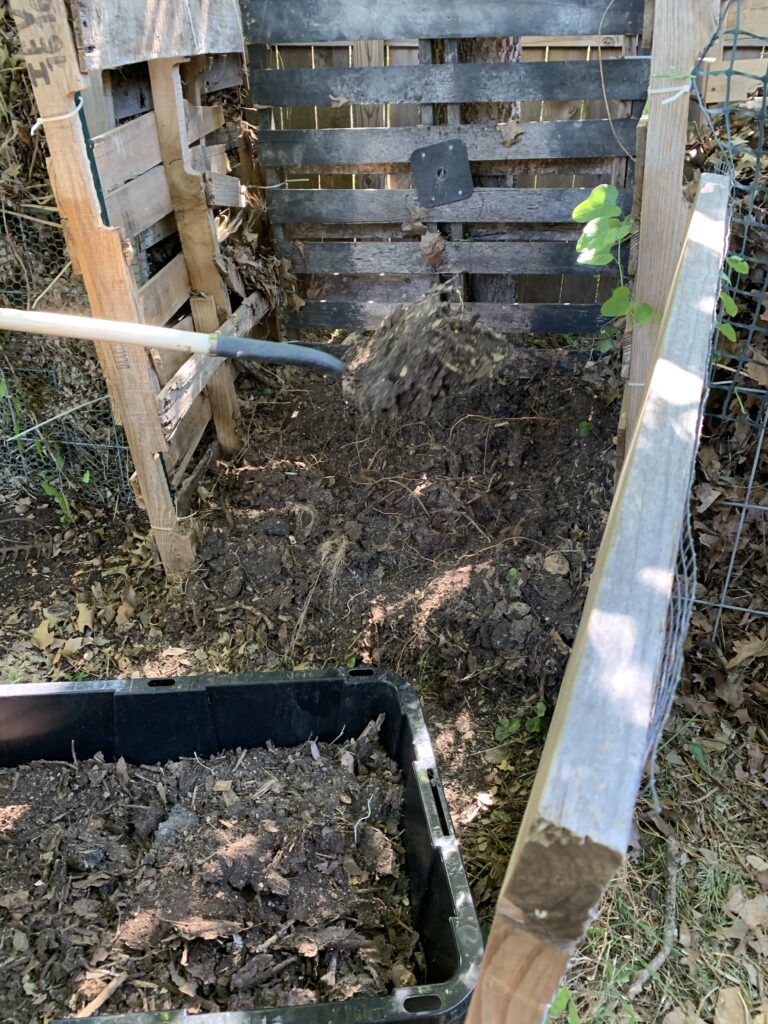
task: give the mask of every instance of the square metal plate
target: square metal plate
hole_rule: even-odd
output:
[[[433,207],[461,201],[469,197],[473,191],[473,184],[466,145],[460,139],[452,139],[417,149],[411,154],[411,167],[420,206]]]

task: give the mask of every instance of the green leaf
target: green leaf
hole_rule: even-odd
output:
[[[737,339],[735,329],[731,324],[720,322],[716,322],[716,329],[725,337],[730,341],[735,343]]]
[[[547,708],[546,702],[542,700],[537,702],[535,706],[535,712],[538,717],[542,717],[546,714]]]
[[[59,492],[58,493],[57,489],[44,479],[41,479],[40,483],[44,492],[47,496],[55,499]]]
[[[709,767],[705,752],[699,744],[693,742],[687,743],[687,749],[698,765],[705,771],[709,772]]]
[[[728,256],[725,261],[728,266],[739,274],[746,274],[749,270],[749,264],[744,260],[738,257],[732,256]]]
[[[514,567],[510,567],[506,573],[506,579],[510,581],[514,581],[519,577],[519,573],[518,569]]]
[[[357,659],[354,655],[347,658],[345,663],[348,668],[355,668]]]
[[[550,1007],[549,1011],[548,1020],[552,1019],[559,1014],[566,1010],[571,1001],[570,993],[567,986],[563,986],[558,991]]]
[[[593,189],[589,198],[576,206],[571,215],[573,220],[578,223],[585,223],[599,217],[613,217],[620,216],[621,212],[616,203],[618,196],[618,191],[615,186],[602,184]]]
[[[4,377],[0,377],[0,400],[4,399],[7,396],[8,392],[7,388],[7,384]]]
[[[595,346],[596,350],[601,354],[606,354],[614,350],[615,346],[614,340],[610,337],[607,336],[600,339]]]
[[[646,303],[639,303],[634,310],[634,324],[642,324],[650,322],[658,318],[656,313],[650,305]]]
[[[738,315],[738,307],[734,299],[730,295],[723,291],[720,291],[720,301],[721,299],[723,309],[726,315],[730,317],[734,317]]]
[[[593,424],[588,421],[581,421],[578,427],[578,431],[580,438],[585,438],[589,436],[593,429]]]
[[[87,485],[90,481],[90,472],[91,471],[87,470],[83,473],[82,478],[82,482]]]
[[[614,262],[614,258],[609,251],[602,251],[595,249],[586,249],[581,252],[577,258],[577,263],[595,266],[605,266]]]
[[[627,315],[629,313],[632,303],[629,287],[625,286],[620,286],[615,289],[611,295],[602,305],[600,311],[602,315],[614,318]]]
[[[571,999],[568,1004],[567,1015],[567,1020],[568,1024],[581,1024],[581,1022],[575,1005]]]

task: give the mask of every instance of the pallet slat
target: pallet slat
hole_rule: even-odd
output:
[[[173,315],[190,297],[190,284],[187,266],[183,253],[179,253],[139,289],[139,296],[144,322],[161,326],[165,325]]]
[[[555,224],[570,223],[572,210],[590,194],[590,189],[567,188],[517,189],[477,188],[468,199],[444,206],[427,209],[420,206],[415,191],[411,189],[325,190],[311,189],[271,190],[268,194],[270,219],[274,223],[363,224],[398,224],[416,221],[467,223],[510,223]],[[631,209],[631,190],[621,189],[619,195],[619,205],[626,214]]]
[[[225,367],[226,361],[218,357],[200,354],[190,356],[157,396],[157,406],[161,421],[168,437],[172,437],[174,432],[201,392],[221,369]],[[269,311],[269,304],[259,293],[254,292],[242,303],[238,309],[218,330],[221,335],[246,336]]]
[[[596,304],[571,305],[559,304],[517,304],[467,303],[462,308],[467,316],[479,315],[479,322],[501,333],[565,334],[582,335],[594,334],[608,319],[600,315],[600,307]],[[393,302],[367,302],[315,301],[309,300],[300,312],[286,316],[286,327],[294,331],[305,329],[321,329],[374,330],[398,305]]]
[[[162,162],[154,110],[93,138],[92,144],[102,189],[106,194]],[[188,140],[190,144],[224,125],[224,112],[222,106],[197,106],[185,102],[185,116]]]
[[[75,0],[70,4],[79,58],[85,71],[114,68],[160,58],[238,52],[243,48],[241,21],[237,2],[212,3],[208,0],[153,0],[152,4],[144,0]]]
[[[639,34],[642,29],[644,0],[615,0],[609,7],[604,0],[582,0],[577,4],[570,0],[479,0],[444,0],[439,4],[398,0],[390,0],[385,4],[364,4],[356,0],[317,0],[299,5],[286,4],[283,0],[240,0],[246,37],[250,43],[331,42],[362,39],[458,38],[538,35],[565,36],[588,34]]]
[[[505,147],[496,128],[481,125],[439,126],[396,128],[366,128],[271,131],[264,132],[260,150],[261,163],[268,167],[375,165],[389,166],[409,163],[412,152],[418,148],[448,139],[459,138],[466,143],[470,160],[499,163],[532,160],[579,159],[625,155],[619,142],[632,154],[635,146],[636,121],[631,118],[610,121],[606,120],[527,123],[515,146]]]
[[[429,267],[425,262],[418,242],[278,242],[275,247],[278,255],[291,259],[293,274],[418,274],[435,277],[448,273],[491,274],[595,274],[595,268],[577,263],[575,245],[571,242],[502,242],[470,241],[446,242],[442,260],[437,267]],[[600,268],[602,274],[611,274],[613,267]]]
[[[258,103],[273,106],[335,106],[343,96],[350,104],[411,103],[452,103],[506,101],[511,95],[517,100],[595,100],[603,98],[599,64],[595,61],[554,61],[521,63],[420,65],[409,67],[368,67],[251,71],[251,92]],[[643,98],[647,89],[650,59],[613,59],[602,64],[607,99],[630,100]]]

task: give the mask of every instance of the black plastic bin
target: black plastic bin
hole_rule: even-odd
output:
[[[381,738],[388,753],[402,769],[405,787],[403,834],[414,927],[419,933],[427,964],[427,983],[374,998],[354,998],[343,1002],[191,1015],[182,1010],[89,1017],[96,1024],[281,1024],[369,1024],[406,1021],[449,1022],[463,1020],[482,955],[481,934],[434,760],[433,750],[415,690],[396,674],[362,667],[348,670],[157,679],[11,685],[0,686],[0,765],[8,767],[39,759],[71,760],[73,745],[78,758],[88,758],[100,750],[109,761],[122,756],[133,763],[153,763],[195,754],[204,757],[237,747],[296,746],[315,736],[324,741],[359,735],[370,720],[385,712]]]

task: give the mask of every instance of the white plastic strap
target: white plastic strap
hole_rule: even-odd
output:
[[[78,100],[77,104],[73,110],[65,114],[43,118],[39,117],[32,126],[30,134],[34,136],[37,131],[47,123],[69,119],[77,115],[83,106],[82,95]]]

